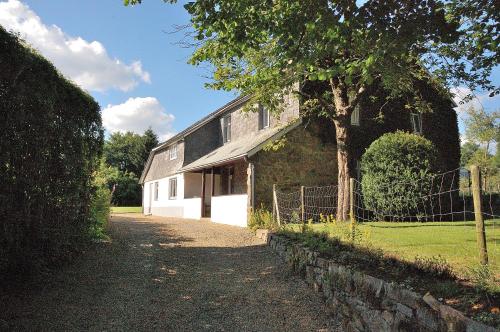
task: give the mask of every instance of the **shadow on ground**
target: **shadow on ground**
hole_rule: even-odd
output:
[[[286,269],[268,248],[245,229],[211,223],[178,219],[156,218],[128,214],[114,216],[110,224],[111,242],[97,244],[74,264],[54,273],[30,282],[1,295],[0,319],[4,328],[15,330],[200,330],[280,331],[329,330],[335,325],[319,295],[312,292],[301,279],[282,271]]]

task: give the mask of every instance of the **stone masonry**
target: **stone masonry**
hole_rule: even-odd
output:
[[[260,232],[261,236],[267,238],[268,244],[292,267],[294,271],[304,273],[307,283],[317,291],[322,293],[333,314],[341,323],[340,331],[421,331],[492,332],[497,330],[466,317],[460,312],[435,300],[430,294],[423,296],[392,283],[361,273],[338,264],[330,260],[319,257],[318,253],[278,235]]]

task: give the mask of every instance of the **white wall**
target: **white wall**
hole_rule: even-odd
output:
[[[247,195],[245,194],[243,195],[232,195],[218,196],[212,197],[211,214],[211,220],[214,222],[238,226],[245,227],[247,226]]]
[[[201,217],[201,198],[189,198],[183,200],[184,206],[184,212],[183,216],[184,218],[195,219],[200,219]]]
[[[159,182],[158,195],[158,200],[151,199],[151,211],[153,215],[179,217],[183,217],[184,213],[184,178],[182,173],[157,180],[145,182],[143,189],[143,199],[144,213],[148,213],[150,189],[149,190],[150,183],[153,183],[153,188],[151,192],[154,199],[154,183]],[[177,177],[177,199],[169,199],[169,179]]]

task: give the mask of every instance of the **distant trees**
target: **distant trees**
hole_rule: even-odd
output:
[[[150,127],[141,135],[130,132],[122,133],[118,132],[111,134],[104,144],[104,154],[101,167],[101,171],[106,179],[109,187],[112,192],[112,204],[119,206],[136,206],[141,204],[141,187],[138,182],[140,176],[152,148],[158,145],[158,137]]]
[[[500,135],[500,111],[487,112],[482,108],[476,108],[472,107],[467,110],[464,121],[465,127],[465,137],[467,141],[461,148],[461,166],[466,167],[474,164],[480,166],[483,170],[483,188],[487,190],[493,188],[486,188],[493,186],[497,187],[500,183],[498,171],[500,164],[500,156],[498,146]],[[496,151],[493,155],[493,146]]]

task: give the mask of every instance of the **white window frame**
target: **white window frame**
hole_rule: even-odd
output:
[[[221,122],[222,132],[223,143],[226,143],[231,141],[231,114],[229,114],[221,118]]]
[[[177,178],[175,177],[169,179],[169,198],[170,200],[174,200],[177,199]]]
[[[259,127],[260,131],[262,129],[269,128],[270,124],[270,114],[269,109],[259,104]]]
[[[170,160],[174,160],[177,159],[177,143],[173,144],[169,149],[169,158]]]
[[[360,108],[359,103],[354,109],[352,113],[351,112],[351,117],[350,122],[352,126],[360,126]]]
[[[154,197],[154,201],[158,201],[159,197],[159,182],[157,181],[155,182],[154,183],[154,189],[153,193]]]
[[[410,116],[411,124],[413,133],[420,135],[423,133],[422,124],[422,114],[420,113],[411,113]]]

